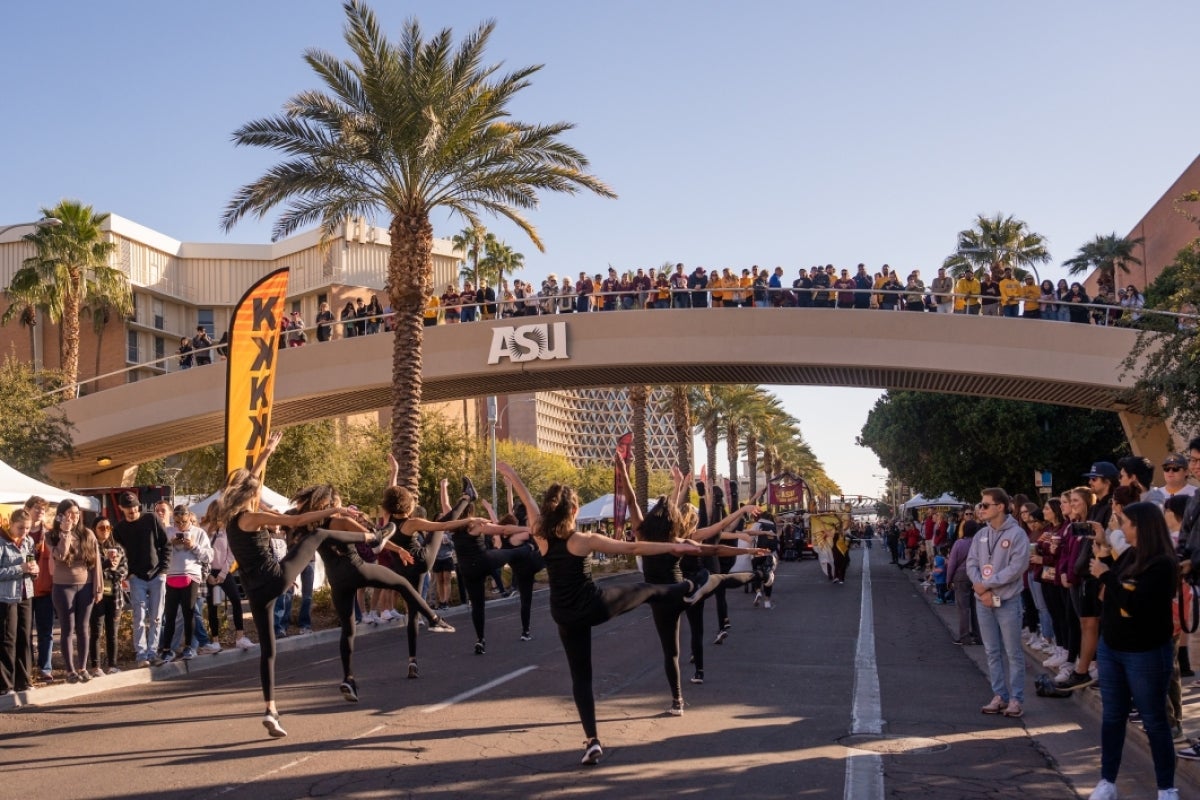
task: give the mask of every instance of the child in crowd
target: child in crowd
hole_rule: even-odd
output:
[[[933,566],[933,580],[936,592],[935,604],[946,604],[949,600],[947,588],[947,557],[949,549],[945,544],[937,548]]]

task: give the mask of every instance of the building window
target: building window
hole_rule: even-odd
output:
[[[159,330],[164,330],[165,326],[164,304],[162,300],[156,298],[152,300],[153,318],[153,326]]]
[[[127,383],[133,383],[138,381],[139,375],[137,370],[130,370],[126,372],[126,377]]]
[[[138,296],[136,292],[131,292],[132,309],[130,317],[130,320],[136,322],[138,319]]]
[[[164,369],[166,365],[161,362],[165,357],[165,340],[161,337],[154,337],[154,356],[155,360],[160,362],[160,364]]]
[[[137,332],[130,329],[127,333],[127,362],[135,364],[140,362],[139,354],[138,337]]]
[[[299,300],[295,300],[292,302],[291,309],[292,311],[297,313],[301,311],[301,303]]]
[[[318,307],[323,304],[328,302],[328,295],[325,293],[319,293],[317,296],[317,303]]]
[[[204,328],[210,336],[215,338],[214,316],[212,308],[202,308],[198,310],[197,325]]]

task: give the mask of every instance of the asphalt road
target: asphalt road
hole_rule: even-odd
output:
[[[488,654],[476,657],[467,616],[453,616],[457,634],[420,636],[421,679],[408,681],[403,628],[358,638],[356,665],[361,701],[353,705],[342,700],[336,640],[323,635],[278,657],[278,701],[288,738],[269,739],[261,725],[256,653],[212,656],[178,678],[105,690],[44,706],[31,706],[0,714],[0,798],[218,798],[258,800],[309,797],[661,797],[666,795],[771,798],[1071,798],[1090,790],[1098,774],[1097,723],[1082,701],[1041,700],[1030,695],[1025,719],[1012,720],[978,713],[991,694],[980,668],[981,648],[955,647],[942,620],[948,609],[931,607],[907,572],[899,572],[878,549],[870,554],[875,662],[858,660],[863,570],[858,550],[846,586],[828,584],[813,561],[780,565],[773,610],[754,609],[749,594],[730,592],[733,633],[725,646],[710,646],[717,614],[708,601],[705,684],[688,684],[687,623],[682,624],[685,715],[672,718],[660,651],[648,611],[641,608],[594,630],[595,689],[604,759],[598,767],[579,767],[583,736],[571,700],[568,670],[541,592],[535,598],[532,642],[522,643],[515,599],[488,603]],[[852,737],[872,670],[877,673],[883,736]],[[1130,746],[1121,786],[1124,791],[1152,794],[1148,758]]]

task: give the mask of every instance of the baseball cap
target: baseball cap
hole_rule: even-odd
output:
[[[140,506],[137,496],[131,492],[123,492],[118,499],[118,505],[123,508],[136,508]]]
[[[1162,464],[1162,467],[1175,467],[1188,468],[1188,460],[1184,455],[1178,454],[1171,454],[1166,457]]]
[[[1119,474],[1117,467],[1113,464],[1109,462],[1094,462],[1090,470],[1082,475],[1087,478],[1098,477],[1103,477],[1111,480],[1117,478]]]

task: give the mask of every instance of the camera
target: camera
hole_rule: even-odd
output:
[[[1071,526],[1072,532],[1077,535],[1088,536],[1092,535],[1093,531],[1089,522],[1074,522]]]

